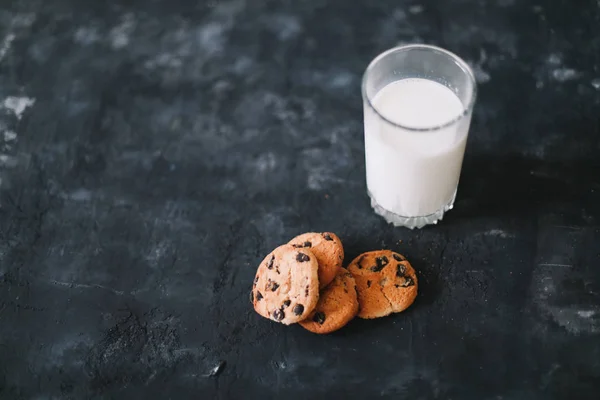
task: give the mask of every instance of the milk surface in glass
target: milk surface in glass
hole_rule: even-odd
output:
[[[461,101],[451,89],[435,81],[419,78],[400,79],[386,85],[372,99],[372,105],[385,120],[379,117],[374,110],[365,110],[365,153],[368,189],[372,198],[381,207],[395,214],[405,217],[415,217],[426,216],[452,206],[460,174],[470,119],[447,124],[459,117],[465,109]],[[445,126],[436,130],[428,128]]]

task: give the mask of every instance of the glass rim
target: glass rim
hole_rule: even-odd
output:
[[[409,131],[418,132],[424,132],[437,131],[453,125],[460,121],[471,112],[474,106],[477,95],[477,86],[474,74],[470,66],[461,58],[452,52],[436,46],[423,44],[408,44],[394,47],[387,50],[376,56],[369,64],[363,74],[361,88],[363,98],[371,109],[382,119],[390,125]],[[387,118],[379,112],[372,102],[366,91],[366,83],[369,75],[376,64],[390,54],[401,51],[413,50],[415,49],[428,50],[442,54],[455,62],[458,66],[469,78],[473,86],[470,102],[464,108],[463,112],[454,118],[440,125],[433,125],[435,126],[421,128],[406,126]]]

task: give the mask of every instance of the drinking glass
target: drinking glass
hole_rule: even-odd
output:
[[[362,80],[366,174],[368,192],[373,210],[394,225],[415,228],[437,223],[454,205],[472,113],[476,98],[476,83],[473,72],[466,62],[449,51],[430,45],[415,44],[392,48],[377,56],[368,66]]]

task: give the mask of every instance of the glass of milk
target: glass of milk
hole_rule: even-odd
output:
[[[452,53],[437,47],[426,45],[407,45],[390,49],[376,57],[368,66],[362,79],[362,92],[364,107],[364,127],[367,188],[374,211],[395,225],[416,228],[437,223],[454,204],[472,112],[476,97],[476,82],[472,71],[467,63]]]

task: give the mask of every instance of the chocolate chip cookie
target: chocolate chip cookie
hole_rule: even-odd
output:
[[[266,318],[288,325],[303,320],[314,310],[319,298],[318,263],[315,255],[307,248],[296,248],[291,245],[287,244],[274,249],[259,265],[254,281],[250,297],[256,312]]]
[[[310,331],[319,334],[326,334],[338,330],[344,326],[357,315],[359,308],[355,281],[351,273],[341,267],[334,280],[322,291],[317,305],[314,311],[304,320],[300,322],[301,326]]]
[[[317,233],[312,232],[302,234],[290,240],[289,244],[297,248],[309,248],[317,258],[319,266],[318,271],[319,281],[319,285],[321,289],[325,288],[335,277],[342,265],[344,257],[344,251],[342,243],[338,236],[330,232]]]
[[[406,258],[399,254],[388,250],[381,250],[364,253],[354,259],[348,267],[355,279],[358,292],[358,299],[360,306],[360,311],[358,315],[360,318],[369,319],[381,317],[404,310],[410,306],[416,298],[418,287],[416,273]]]

